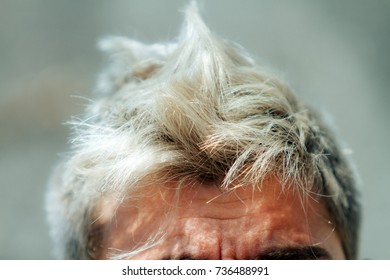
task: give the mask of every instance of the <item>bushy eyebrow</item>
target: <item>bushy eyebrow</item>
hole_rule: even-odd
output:
[[[305,260],[328,259],[332,259],[332,258],[329,252],[323,248],[316,246],[307,246],[303,247],[293,247],[271,248],[264,251],[256,255],[253,259],[260,260]]]

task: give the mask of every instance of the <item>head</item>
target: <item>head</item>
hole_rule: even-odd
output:
[[[210,32],[198,15],[196,7],[192,5],[186,12],[184,28],[177,40],[172,43],[147,45],[125,38],[108,38],[99,46],[110,55],[112,63],[100,78],[96,100],[88,106],[83,117],[72,122],[73,134],[71,151],[58,167],[52,177],[47,197],[47,210],[57,255],[61,258],[88,258],[180,259],[184,258],[207,259],[322,258],[356,258],[360,208],[353,174],[333,135],[312,109],[300,102],[282,81],[254,62],[241,47]]]

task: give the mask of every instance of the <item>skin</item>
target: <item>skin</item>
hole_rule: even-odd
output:
[[[185,186],[178,193],[174,183],[154,186],[143,190],[142,200],[134,201],[126,201],[115,210],[102,206],[99,220],[103,229],[103,237],[96,258],[104,259],[133,250],[143,244],[161,228],[167,231],[165,238],[155,246],[127,257],[129,259],[295,259],[345,259],[338,235],[322,201],[308,196],[302,201],[302,195],[292,187],[283,189],[276,179],[267,179],[263,184],[261,191],[251,186],[244,186],[223,194],[217,187],[200,183],[195,183]]]

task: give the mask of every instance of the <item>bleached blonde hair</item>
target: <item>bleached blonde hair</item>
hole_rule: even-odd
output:
[[[84,116],[72,122],[73,134],[71,152],[57,168],[51,180],[47,198],[47,210],[57,255],[61,258],[90,258],[91,226],[94,209],[102,197],[114,194],[119,204],[126,194],[149,184],[177,180],[185,181],[208,180],[220,183],[221,190],[228,191],[242,182],[260,186],[263,179],[268,175],[276,176],[283,185],[292,185],[309,195],[314,193],[326,197],[326,204],[339,232],[347,258],[356,258],[360,207],[358,202],[354,179],[346,161],[330,133],[311,109],[299,102],[286,85],[262,67],[256,64],[240,46],[212,34],[198,15],[196,5],[192,4],[186,11],[183,31],[176,41],[172,43],[146,45],[127,38],[108,38],[100,43],[101,49],[110,54],[111,64],[101,77],[98,88],[99,96],[89,105]]]

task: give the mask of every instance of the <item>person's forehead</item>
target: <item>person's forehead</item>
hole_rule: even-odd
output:
[[[282,185],[275,177],[270,177],[263,181],[262,185],[254,184],[241,184],[236,186],[232,186],[230,190],[221,190],[217,184],[208,183],[194,182],[186,184],[181,184],[179,188],[175,182],[171,182],[146,186],[144,190],[140,189],[134,197],[131,193],[123,204],[119,207],[118,211],[123,207],[129,211],[132,207],[139,213],[156,209],[162,213],[163,209],[180,209],[181,213],[184,209],[187,215],[193,215],[210,218],[214,216],[219,219],[229,219],[251,214],[260,214],[263,212],[275,213],[273,212],[287,213],[282,217],[288,217],[288,214],[302,214],[305,220],[312,215],[329,218],[320,194],[310,193],[290,184]]]
[[[321,233],[325,232],[330,233],[332,229],[328,223],[328,215],[323,204],[311,198],[306,197],[291,186],[284,188],[275,180],[268,180],[260,189],[256,186],[242,186],[228,193],[224,193],[215,186],[194,183],[183,185],[178,190],[172,183],[151,186],[146,189],[145,196],[138,194],[138,200],[131,199],[116,209],[114,221],[110,226],[110,236],[108,242],[111,247],[129,249],[130,240],[140,243],[145,242],[162,227],[168,232],[166,241],[163,245],[165,250],[171,250],[178,251],[177,248],[204,248],[212,246],[217,247],[221,238],[237,243],[237,248],[252,248],[255,252],[260,250],[255,244],[259,245],[264,250],[275,245],[296,246],[302,244],[310,244],[320,239]],[[248,250],[243,249],[244,254],[248,254]]]

